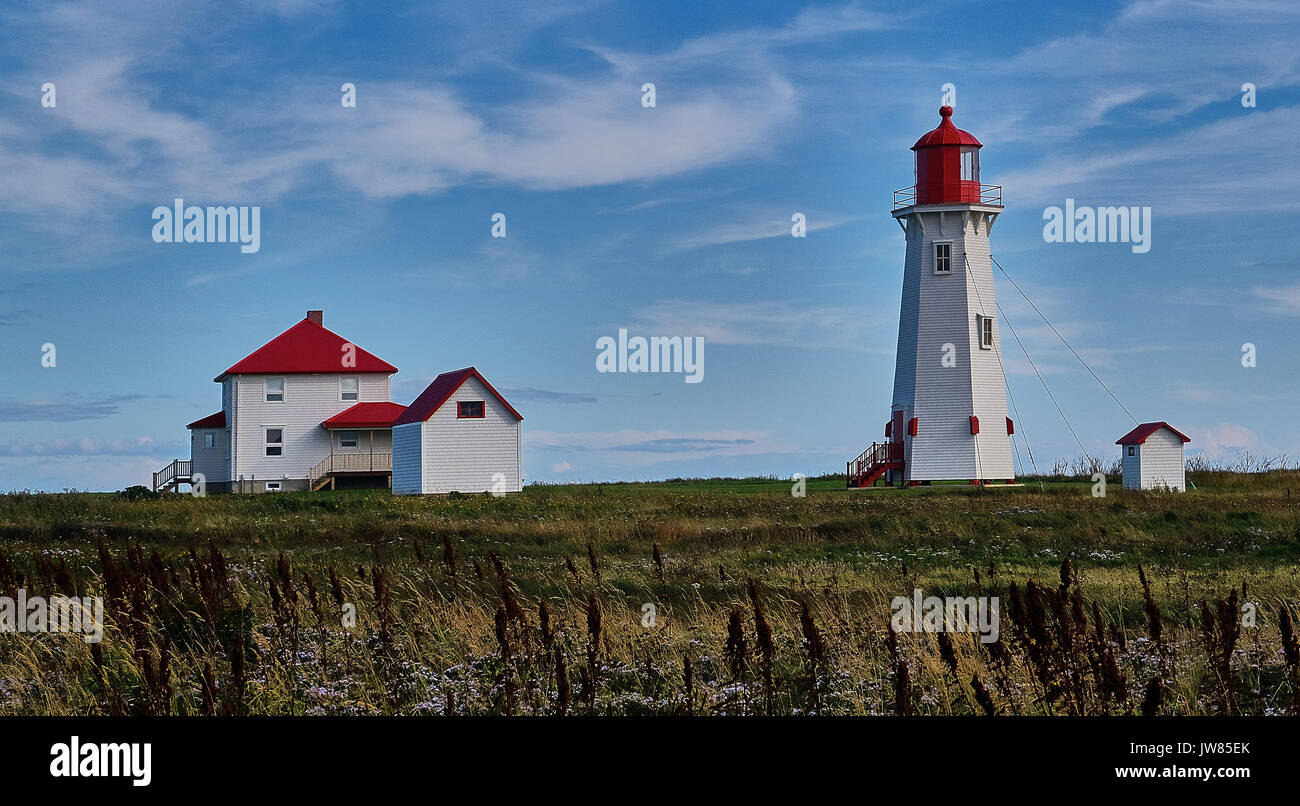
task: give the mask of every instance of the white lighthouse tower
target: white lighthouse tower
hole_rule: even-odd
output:
[[[848,486],[867,486],[879,479],[916,484],[939,480],[965,480],[977,485],[1014,478],[1011,437],[1015,427],[1008,417],[989,241],[990,230],[1002,210],[1000,187],[980,184],[979,151],[982,145],[974,136],[953,126],[951,106],[940,108],[941,124],[914,144],[916,185],[895,192],[892,214],[906,234],[906,251],[891,416],[885,427],[885,443],[876,443],[848,466]]]

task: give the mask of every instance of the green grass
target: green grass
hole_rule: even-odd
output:
[[[550,605],[575,678],[586,651],[586,611],[593,596],[605,615],[603,629],[596,711],[675,713],[688,706],[681,685],[683,657],[696,659],[695,711],[731,713],[761,710],[748,579],[759,584],[777,643],[777,712],[808,710],[799,609],[806,600],[830,647],[819,710],[830,713],[889,713],[891,668],[882,643],[891,598],[921,587],[928,595],[1008,595],[1010,582],[1057,586],[1061,562],[1071,559],[1082,594],[1135,641],[1146,623],[1137,568],[1144,567],[1169,634],[1168,713],[1207,713],[1223,705],[1205,690],[1206,661],[1200,655],[1201,606],[1242,590],[1259,609],[1260,624],[1240,637],[1257,654],[1237,660],[1240,709],[1279,712],[1292,696],[1279,645],[1278,609],[1300,592],[1300,472],[1190,474],[1196,489],[1183,494],[1126,491],[1112,478],[1105,498],[1093,498],[1091,480],[1022,480],[1023,486],[978,488],[962,484],[850,491],[834,476],[806,480],[806,497],[792,497],[789,479],[714,479],[612,484],[534,485],[511,496],[394,497],[382,491],[127,499],[115,494],[0,494],[0,549],[27,587],[55,592],[49,562],[64,563],[79,588],[102,592],[104,572],[95,547],[100,539],[119,563],[135,544],[175,571],[181,587],[148,587],[149,639],[116,622],[104,647],[110,682],[100,678],[85,646],[64,636],[0,636],[0,713],[196,712],[202,666],[211,663],[224,692],[230,693],[232,641],[242,641],[258,674],[240,708],[264,713],[409,713],[446,709],[428,704],[452,690],[458,713],[495,713],[506,709],[503,679],[532,694],[531,712],[553,713],[558,695],[553,658],[540,650],[538,606]],[[191,547],[203,557],[211,544],[225,553],[234,593],[220,608],[248,628],[242,639],[185,621],[198,638],[172,659],[172,689],[150,699],[140,654],[160,651],[172,609],[193,608]],[[959,713],[974,710],[970,696],[958,697],[973,675],[992,680],[987,650],[971,643],[962,653],[960,681],[944,668],[930,636],[906,636],[919,713]],[[360,622],[346,633],[330,610],[318,624],[301,594],[308,573],[323,593],[331,566],[342,579]],[[504,599],[489,556],[498,556],[528,617],[507,630],[518,643],[505,679],[494,614]],[[733,682],[722,661],[731,609],[745,610],[751,657],[748,676]],[[1023,694],[1034,683],[1027,655],[1009,673],[1022,681],[997,697],[1004,712],[1058,712],[1064,708]],[[291,626],[277,617],[269,591],[282,552],[298,594]],[[1150,648],[1131,642],[1121,659],[1136,703],[1153,671]],[[383,615],[369,568],[386,568],[393,606]],[[419,678],[395,694],[390,665],[399,661]],[[459,573],[453,581],[441,563],[444,539],[453,545]],[[655,629],[641,627],[641,607],[653,602],[661,617]],[[294,653],[319,641],[318,655],[304,659]],[[589,543],[600,568],[599,583],[588,563]],[[652,557],[657,545],[664,560],[662,579]],[[522,698],[509,710],[530,712]]]

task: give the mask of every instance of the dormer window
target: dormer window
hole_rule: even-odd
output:
[[[265,402],[283,402],[284,398],[284,377],[267,377],[265,380]]]
[[[354,376],[345,376],[340,378],[339,382],[340,386],[340,401],[359,401],[359,379]]]
[[[936,242],[934,245],[934,274],[951,274],[951,242]]]
[[[485,401],[460,401],[457,405],[457,418],[485,418]]]

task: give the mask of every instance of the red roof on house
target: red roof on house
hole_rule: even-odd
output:
[[[225,411],[220,411],[190,423],[186,426],[188,429],[203,428],[223,428],[227,425]]]
[[[354,366],[343,366],[344,346],[351,343],[309,318],[305,318],[229,368],[220,376],[238,374],[309,374],[396,373],[397,368],[355,345]]]
[[[940,108],[941,124],[935,129],[922,136],[911,149],[914,150],[926,147],[955,144],[982,147],[981,143],[971,134],[955,127],[950,120],[954,110],[949,106],[944,106]]]
[[[1144,423],[1139,425],[1131,431],[1116,441],[1117,445],[1142,444],[1150,436],[1161,428],[1167,428],[1177,436],[1185,443],[1191,442],[1190,438],[1186,436],[1166,423],[1162,422]]]
[[[467,368],[439,374],[393,424],[394,425],[425,421],[431,416],[471,377],[477,378],[492,395],[518,420],[524,419],[504,397],[500,395],[474,367]]]
[[[390,428],[407,407],[390,402],[361,402],[320,423],[323,429],[353,429]]]

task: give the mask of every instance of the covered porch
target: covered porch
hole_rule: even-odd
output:
[[[392,448],[391,425],[406,407],[390,402],[360,403],[321,423],[321,427],[330,434],[330,454],[310,469],[308,476],[309,490],[368,488],[391,488]]]

